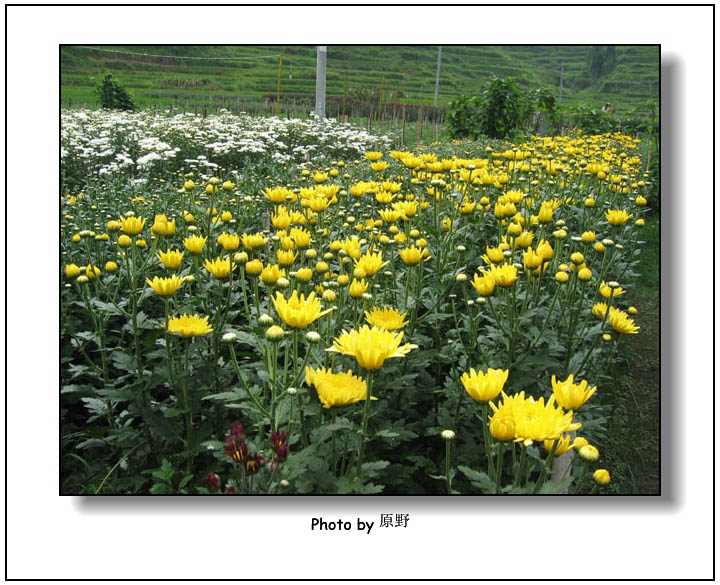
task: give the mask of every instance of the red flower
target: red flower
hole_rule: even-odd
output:
[[[278,462],[283,462],[286,460],[289,453],[289,446],[284,444],[282,445],[278,445],[275,449],[275,456]]]
[[[248,449],[247,444],[243,441],[238,441],[238,437],[230,435],[225,438],[224,445],[224,453],[234,460],[239,462],[244,461],[248,454]]]
[[[270,441],[272,446],[277,448],[278,447],[285,445],[288,438],[289,434],[288,432],[273,431],[271,435]]]
[[[244,460],[246,472],[250,474],[253,474],[258,472],[264,460],[263,456],[259,454],[247,455]]]
[[[211,471],[206,477],[204,481],[205,485],[209,491],[214,492],[219,491],[221,480],[219,476],[215,473]]]

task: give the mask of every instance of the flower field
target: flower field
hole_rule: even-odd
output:
[[[391,141],[341,124],[224,115],[203,117],[68,111],[62,114],[61,267],[61,345],[62,493],[298,494],[514,494],[601,493],[614,472],[600,467],[611,406],[602,396],[608,369],[622,353],[625,337],[638,333],[633,296],[649,188],[637,139],[621,135],[535,137],[521,144],[464,142],[436,144],[414,152],[390,151]]]

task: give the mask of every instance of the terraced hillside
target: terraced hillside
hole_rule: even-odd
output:
[[[63,46],[60,51],[61,73],[61,98],[64,103],[95,105],[98,101],[93,87],[105,70],[110,69],[126,88],[132,91],[138,102],[144,106],[193,103],[277,95],[279,76],[282,99],[298,99],[314,97],[316,66],[316,49],[312,46],[105,46],[103,51],[74,46]],[[514,77],[525,87],[551,86],[559,93],[562,75],[562,105],[611,103],[619,112],[658,97],[659,85],[659,50],[657,46],[615,46],[611,70],[598,74],[591,71],[591,46],[443,46],[438,104],[443,105],[459,94],[476,92],[493,75]],[[385,102],[428,104],[433,103],[438,46],[329,46],[327,62],[327,95],[350,100],[381,99]]]

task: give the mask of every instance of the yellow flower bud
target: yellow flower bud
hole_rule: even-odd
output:
[[[611,480],[610,475],[608,471],[604,469],[597,469],[593,474],[593,478],[597,484],[604,485],[609,484]]]

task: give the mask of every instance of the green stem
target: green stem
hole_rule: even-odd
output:
[[[575,488],[573,491],[574,495],[578,493],[582,484],[582,482],[587,471],[588,465],[588,461],[584,459],[580,474],[576,483]]]
[[[240,369],[237,359],[234,347],[230,343],[230,352],[233,363],[238,377],[243,387],[250,398],[258,409],[261,414],[266,417],[271,418],[271,414],[263,407],[249,389]]]
[[[372,381],[372,373],[368,371],[367,378],[367,385],[364,409],[361,432],[361,438],[358,456],[357,472],[357,476],[360,476],[364,454],[367,424],[369,417],[371,397]]]
[[[515,479],[513,483],[514,486],[518,486],[519,484],[526,458],[527,447],[523,444],[522,444],[520,456],[518,466],[518,468]]]
[[[191,339],[187,339],[186,342],[184,356],[184,368],[185,370],[183,380],[183,394],[186,424],[186,446],[189,451],[192,441],[193,422],[192,417],[192,404],[188,392],[189,364],[189,351]],[[192,469],[192,465],[193,455],[189,452],[187,470],[189,474]]]
[[[491,477],[495,477],[494,464],[490,451],[491,445],[491,441],[488,426],[489,423],[488,418],[488,403],[484,402],[482,405],[482,426],[483,432],[485,453],[488,460],[488,464],[489,472]]]
[[[446,485],[448,496],[452,493],[451,487],[450,470],[451,450],[451,446],[452,440],[445,440],[446,445],[445,462],[445,475]]]
[[[500,488],[501,480],[503,465],[504,442],[500,442],[498,447],[498,451],[496,467],[495,484],[495,493],[498,494],[500,493]]]
[[[118,461],[108,472],[103,479],[101,483],[95,491],[95,494],[98,494],[110,476],[113,472],[122,462],[128,458],[131,453],[141,446],[145,444],[145,442],[142,442],[134,447],[118,460]]]
[[[539,489],[541,488],[543,483],[552,464],[552,461],[560,441],[559,438],[554,441],[550,452],[543,466],[541,474],[537,482],[533,491],[534,494],[538,493]]]

